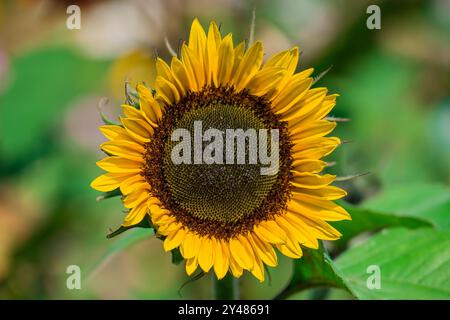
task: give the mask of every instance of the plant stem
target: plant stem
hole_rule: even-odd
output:
[[[219,300],[235,300],[239,299],[239,284],[238,279],[234,278],[232,275],[228,274],[222,279],[218,280],[215,274],[211,272],[214,299]]]

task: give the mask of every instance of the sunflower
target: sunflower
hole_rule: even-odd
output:
[[[149,217],[152,225],[163,240],[164,250],[168,252],[178,248],[185,261],[186,273],[191,276],[199,266],[205,272],[213,270],[219,280],[229,272],[235,277],[240,277],[246,269],[262,282],[264,278],[265,265],[273,267],[277,265],[277,250],[286,256],[296,258],[302,257],[302,246],[317,249],[321,240],[336,240],[341,234],[326,222],[350,219],[349,213],[332,201],[346,196],[345,190],[330,185],[335,179],[334,175],[320,173],[326,165],[322,158],[332,152],[341,142],[337,137],[326,137],[337,125],[325,117],[335,105],[337,94],[328,94],[327,88],[313,88],[312,68],[296,73],[299,56],[298,47],[276,54],[263,63],[263,44],[255,41],[247,50],[243,42],[234,47],[231,33],[223,37],[214,21],[210,24],[207,35],[197,19],[192,24],[188,43],[181,45],[180,57],[173,57],[169,65],[158,57],[156,62],[157,76],[153,89],[139,84],[136,89],[139,99],[136,105],[124,105],[120,125],[105,125],[99,128],[109,141],[101,145],[101,149],[109,156],[97,162],[98,166],[107,172],[94,180],[91,185],[96,190],[107,192],[119,189],[123,197],[124,206],[129,209],[123,223],[124,228],[137,225]],[[176,145],[170,135],[178,128],[193,129],[195,121],[202,121],[204,127],[243,129],[277,129],[279,133],[279,170],[271,175],[260,175],[261,164],[185,164],[175,165],[171,159],[171,153]]]

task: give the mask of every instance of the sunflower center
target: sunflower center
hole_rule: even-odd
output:
[[[276,180],[276,175],[261,175],[261,163],[250,163],[250,155],[258,145],[252,145],[249,138],[240,141],[227,139],[227,133],[242,131],[251,134],[265,128],[264,123],[249,109],[241,106],[225,105],[219,101],[214,104],[195,110],[188,111],[176,124],[172,130],[186,129],[190,136],[183,152],[189,152],[190,159],[189,163],[174,164],[172,157],[175,148],[181,142],[168,140],[165,148],[163,173],[174,199],[179,206],[195,217],[224,223],[235,222],[250,214],[259,207],[272,188]],[[210,145],[219,146],[210,153],[220,161],[209,163],[195,163],[194,149],[196,148],[202,153],[199,157],[203,158]],[[230,155],[237,155],[238,143],[246,143],[243,147],[246,163],[239,165],[237,160],[227,164],[225,160]],[[205,140],[204,136],[205,130],[214,129],[220,131],[220,136]],[[233,142],[233,154],[226,146]]]
[[[250,231],[257,222],[267,220],[284,211],[290,195],[291,165],[291,143],[286,123],[271,111],[271,106],[265,98],[251,95],[247,91],[235,92],[233,88],[209,86],[198,92],[189,92],[177,103],[166,108],[150,142],[146,144],[145,163],[141,173],[152,187],[151,192],[176,219],[187,228],[201,235],[227,239]],[[266,140],[266,156],[272,153],[271,142],[273,128],[279,133],[279,154],[278,170],[269,174],[262,174],[262,169],[268,167],[267,162],[261,161],[260,142]],[[233,148],[228,149],[227,145],[230,141],[227,136],[227,130],[246,132],[256,130],[258,153],[255,161],[255,145],[250,143],[251,137],[238,141],[237,136]],[[218,140],[223,142],[212,149],[207,149]],[[228,153],[233,150],[233,161],[229,162]],[[208,136],[207,132],[213,129],[216,134]],[[174,154],[183,160],[174,162]],[[243,141],[245,148],[237,150]],[[266,136],[260,136],[261,131],[266,131]],[[221,153],[222,157],[215,157]],[[239,162],[239,155],[243,156]]]

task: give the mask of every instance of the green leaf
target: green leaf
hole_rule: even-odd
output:
[[[411,185],[385,189],[377,195],[363,203],[358,207],[343,203],[342,204],[349,212],[352,217],[352,221],[343,221],[331,222],[331,224],[343,234],[342,238],[335,242],[338,247],[344,248],[350,239],[363,232],[371,231],[377,231],[383,228],[390,227],[405,227],[407,228],[432,227],[443,230],[450,229],[450,190],[447,186],[435,184],[415,184]]]
[[[98,201],[104,200],[118,196],[122,196],[122,194],[120,190],[120,188],[115,188],[117,189],[108,192],[104,192],[95,199]]]
[[[129,226],[121,226],[117,229],[111,232],[107,235],[107,238],[110,239],[128,230],[135,228],[152,228],[153,230],[153,225],[148,215],[146,215],[142,220],[142,221],[137,224]]]
[[[353,294],[351,290],[346,283],[339,270],[335,266],[333,262],[321,245],[317,250],[305,248],[303,250],[303,258],[293,260],[293,274],[288,285],[275,299],[284,299],[297,292],[308,289],[319,287],[332,287],[344,289]]]
[[[436,228],[444,230],[450,229],[450,188],[444,185],[422,184],[415,184],[386,189],[381,193],[362,204],[362,207],[380,212],[389,212],[398,216],[402,216],[417,217],[428,221],[433,224]]]
[[[172,258],[172,263],[176,265],[179,265],[184,259],[182,255],[181,254],[180,250],[178,248],[171,250]]]
[[[401,226],[409,228],[432,227],[431,223],[421,218],[417,217],[399,216],[393,213],[376,211],[368,209],[352,206],[348,204],[342,204],[350,214],[353,220],[349,221],[343,221],[329,222],[342,233],[342,238],[332,243],[339,248],[345,248],[349,240],[358,235],[364,232],[371,231],[377,231],[387,227],[401,227]]]
[[[450,231],[443,231],[426,228],[412,230],[401,228],[385,230],[361,244],[350,249],[341,255],[335,263],[352,291],[359,299],[450,299]],[[372,273],[368,272],[369,265],[379,267],[381,278],[381,289],[369,289],[367,285],[368,280]]]

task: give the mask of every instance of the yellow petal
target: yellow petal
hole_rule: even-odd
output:
[[[284,255],[291,258],[296,259],[300,258],[302,256],[302,252],[298,253],[297,252],[293,252],[287,245],[276,245],[277,249]]]
[[[185,265],[187,275],[189,276],[193,274],[196,270],[198,266],[197,256],[192,258],[186,260],[186,267]]]
[[[278,84],[276,89],[272,94],[268,94],[273,97],[278,93],[285,88],[287,84],[291,81],[292,76],[297,68],[299,56],[299,51],[298,47],[295,47],[290,50],[287,50],[275,55],[269,59],[266,63],[263,68],[274,67],[280,67],[285,68],[286,72],[282,80]],[[310,75],[305,76],[305,73],[302,73],[302,76],[305,78]]]
[[[293,152],[294,153],[307,149],[318,148],[327,146],[332,145],[336,145],[340,143],[340,139],[333,137],[309,137],[299,140],[297,140],[292,148]]]
[[[148,206],[152,220],[153,224],[157,226],[159,229],[160,233],[165,235],[171,233],[168,231],[171,231],[175,229],[177,229],[178,225],[175,218],[171,216],[169,212],[167,210],[163,209],[160,208],[160,210],[156,209],[156,206]],[[167,232],[164,231],[167,230]]]
[[[239,278],[243,273],[243,269],[234,259],[232,254],[230,254],[230,270],[232,273],[234,277]]]
[[[338,146],[336,145],[331,145],[322,147],[319,148],[315,148],[304,150],[300,152],[297,152],[293,154],[293,159],[303,159],[307,158],[314,159],[320,159],[328,155],[333,152],[333,150]]]
[[[176,219],[171,215],[169,210],[163,208],[161,204],[157,204],[154,202],[159,201],[159,200],[154,197],[151,196],[147,201],[147,206],[149,210],[152,220],[154,224],[160,226],[164,225],[168,225],[174,222],[176,222]]]
[[[147,183],[144,178],[144,177],[139,174],[135,174],[131,176],[130,176],[120,184],[120,188],[122,195],[126,195],[130,193],[139,188],[140,190],[143,186],[143,185]]]
[[[256,277],[261,283],[264,282],[264,268],[263,264],[259,258],[258,257],[255,261],[255,262],[251,271],[252,275]]]
[[[111,156],[101,160],[96,163],[100,168],[108,172],[117,173],[140,173],[142,164],[140,162],[134,161],[120,157],[115,156]]]
[[[130,106],[125,104],[120,107],[122,107],[122,111],[126,118],[133,118],[143,120],[145,120],[145,118],[141,111],[132,106]]]
[[[156,127],[158,122],[162,117],[162,108],[160,104],[154,99],[152,94],[149,89],[142,85],[138,85],[137,88],[138,94],[139,92],[140,109],[145,117],[148,121],[151,126]]]
[[[254,231],[261,239],[269,243],[276,244],[280,244],[284,243],[286,236],[283,230],[277,225],[272,221],[264,221],[259,223],[259,224],[255,226]]]
[[[181,245],[183,252],[183,254],[184,258],[188,259],[198,255],[201,243],[200,238],[195,234],[191,232],[188,232],[184,240]]]
[[[281,119],[289,122],[289,127],[294,129],[306,122],[304,120],[305,117],[314,112],[320,107],[320,105],[324,100],[327,93],[327,88],[313,88],[307,92],[302,101],[299,101],[296,105],[282,113]]]
[[[153,196],[151,197],[150,197],[148,201],[148,205],[149,207],[152,206],[156,205],[157,206],[161,208],[162,208],[162,205],[158,198],[157,198]]]
[[[253,266],[254,260],[254,254],[250,244],[247,239],[243,236],[237,236],[239,237],[232,238],[229,243],[230,247],[230,252],[238,264],[244,269],[251,270]]]
[[[234,48],[233,52],[234,58],[233,62],[231,76],[233,80],[236,77],[238,69],[244,56],[245,48],[245,42],[241,42]]]
[[[176,87],[173,83],[160,76],[159,75],[156,79],[155,84],[157,92],[157,96],[163,100],[167,105],[171,105],[179,101],[180,99],[180,95],[177,88]]]
[[[173,84],[176,88],[180,96],[184,96],[186,92],[185,88],[181,82],[173,73],[171,69],[167,64],[165,61],[158,57],[156,62],[157,74]]]
[[[253,233],[249,239],[251,239],[256,255],[260,257],[264,263],[270,266],[275,267],[277,264],[277,257],[272,245],[262,240],[254,233]]]
[[[108,192],[114,190],[119,187],[122,182],[127,179],[130,175],[126,173],[107,173],[98,177],[94,180],[91,182],[90,186],[94,189],[103,192]]]
[[[181,50],[182,61],[185,67],[186,73],[188,77],[192,92],[193,91],[198,91],[202,88],[205,83],[205,75],[203,65],[203,61],[199,60],[199,57],[187,46],[183,43]]]
[[[184,228],[180,228],[175,232],[171,234],[168,235],[165,239],[163,245],[165,251],[168,252],[180,246],[180,245],[183,241],[186,235]]]
[[[194,85],[194,84],[190,82],[193,81],[189,76],[189,75],[184,65],[177,57],[173,57],[172,60],[171,65],[171,69],[174,76],[183,87],[185,91],[192,90]]]
[[[258,41],[253,44],[245,54],[240,63],[232,82],[238,92],[244,89],[248,83],[258,71],[260,69],[263,59],[263,47],[261,42]]]
[[[167,217],[168,222],[169,221],[171,220],[174,222],[169,223],[161,224],[159,220],[157,224],[159,225],[158,230],[159,233],[163,235],[168,235],[175,232],[183,226],[179,223],[175,221],[171,217]]]
[[[229,83],[231,76],[233,68],[234,60],[234,55],[232,39],[232,35],[228,34],[223,40],[219,46],[218,67],[217,75],[218,79],[218,85],[225,85]]]
[[[314,234],[312,234],[309,228],[302,222],[300,217],[289,212],[277,218],[281,220],[284,219],[295,228],[299,231],[296,234],[297,240],[303,245],[310,248],[317,249],[319,245],[317,239]]]
[[[310,234],[319,239],[326,240],[334,240],[338,239],[341,235],[341,233],[324,221],[317,218],[307,217],[303,215],[299,215],[295,210],[295,212],[288,206],[288,213],[291,213],[290,217],[296,220],[297,223],[303,225]]]
[[[107,153],[111,155],[121,156],[121,157],[125,158],[139,162],[143,162],[143,155],[145,152],[144,148],[140,145],[132,141],[126,140],[114,140],[101,144],[101,149]]]
[[[230,263],[230,255],[229,242],[227,241],[221,241],[221,246],[223,258],[223,268],[224,268],[228,271]]]
[[[253,78],[248,84],[247,86],[251,94],[259,96],[262,96],[274,91],[280,82],[285,76],[287,70],[277,67],[270,68],[265,68],[257,72]]]
[[[229,257],[228,246],[224,244],[221,240],[213,239],[214,255],[214,271],[218,279],[220,279],[224,278],[228,271],[229,265]]]
[[[206,68],[207,76],[206,83],[210,84],[214,83],[215,86],[219,86],[218,79],[218,55],[219,47],[221,43],[221,38],[220,33],[217,26],[215,22],[211,22],[208,32],[206,49],[207,53],[206,55],[207,61]]]
[[[333,186],[329,185],[319,189],[296,188],[293,188],[292,191],[294,194],[294,198],[299,199],[304,197],[311,198],[319,200],[335,200],[343,198],[347,195],[346,191],[340,188]]]
[[[291,179],[291,184],[295,187],[299,188],[318,189],[328,185],[334,181],[335,177],[334,175],[327,174],[323,175],[319,175],[306,172],[302,173],[295,173],[292,180]]]
[[[147,212],[148,209],[145,201],[140,204],[132,209],[126,216],[122,225],[126,227],[129,226],[135,225],[141,222]]]
[[[320,138],[315,138],[307,140],[297,141],[292,150],[292,156],[293,160],[308,159],[320,159],[326,156],[332,152],[340,143],[340,139],[332,137]]]
[[[312,198],[310,197],[301,197],[300,194],[295,194],[289,204],[289,208],[293,211],[304,216],[315,218],[319,218],[323,220],[330,221],[351,220],[350,216],[346,210],[340,206],[331,201]]]
[[[123,203],[125,207],[130,209],[135,207],[142,202],[147,200],[149,197],[149,191],[145,189],[138,189],[128,195],[124,197]]]
[[[320,120],[311,122],[304,126],[291,131],[291,141],[294,141],[306,138],[307,137],[322,137],[334,130],[336,126],[336,122],[332,122],[324,120]]]
[[[325,168],[326,164],[324,161],[315,159],[300,159],[302,160],[297,160],[293,161],[292,165],[292,169],[297,172],[300,173],[308,172],[312,173],[316,173],[320,172]]]
[[[321,104],[314,110],[304,117],[305,122],[306,121],[310,121],[323,119],[333,108],[336,104],[336,100],[337,94],[333,94],[325,97]]]
[[[299,55],[299,51],[298,47],[295,47],[290,50],[283,51],[269,58],[263,68],[276,67],[281,67],[287,71],[287,75],[292,75],[295,71],[297,67],[298,63]]]
[[[243,41],[237,45],[234,49],[234,53],[236,58],[238,59],[242,59],[244,55],[245,51],[245,42]]]
[[[301,79],[305,79],[309,77],[314,71],[314,69],[312,68],[308,68],[310,69],[306,69],[294,75],[298,78]]]
[[[272,101],[273,110],[277,113],[280,114],[284,113],[296,104],[303,99],[303,98],[307,93],[314,79],[310,78],[303,79],[297,75],[293,76],[291,81]]]
[[[133,137],[136,141],[138,141],[142,143],[146,143],[150,141],[150,138],[153,133],[153,129],[146,121],[138,119],[126,118],[121,118],[121,121],[125,127],[129,135]]]
[[[302,253],[301,246],[300,248],[299,241],[300,243],[299,238],[301,235],[298,229],[297,229],[292,225],[288,223],[286,219],[280,219],[279,215],[276,220],[276,221],[279,226],[285,230],[287,236],[285,243],[281,246],[285,246],[290,252],[293,256],[289,256],[295,258],[301,257]]]
[[[124,128],[120,126],[116,125],[104,125],[99,127],[99,129],[103,134],[104,136],[110,140],[127,140],[131,139]]]
[[[189,38],[189,42],[188,46],[199,59],[199,61],[204,61],[204,55],[206,48],[206,35],[204,30],[197,18],[195,18],[191,26],[190,34]],[[203,70],[203,64],[202,66],[202,72]]]
[[[213,264],[214,260],[214,253],[211,239],[204,237],[201,240],[201,244],[200,249],[198,255],[198,262],[200,266],[204,272],[208,272],[211,268]]]

